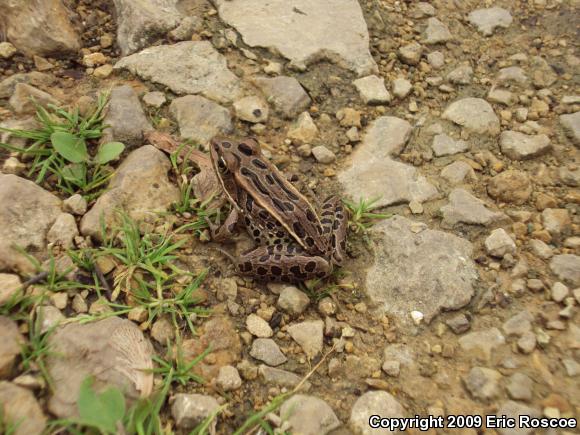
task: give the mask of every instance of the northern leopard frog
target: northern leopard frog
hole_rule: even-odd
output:
[[[222,226],[213,230],[214,240],[222,240],[233,232],[236,222],[241,217],[249,234],[259,246],[242,253],[236,261],[236,267],[241,274],[252,276],[260,280],[294,282],[326,277],[332,272],[333,267],[341,265],[344,257],[346,235],[348,224],[348,212],[337,197],[331,196],[322,203],[321,219],[317,216],[311,204],[278,169],[263,156],[258,142],[252,138],[239,142],[224,140],[213,140],[210,146],[211,162],[225,194],[233,209]]]

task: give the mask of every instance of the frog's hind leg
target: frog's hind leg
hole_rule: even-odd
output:
[[[323,278],[329,275],[332,268],[328,261],[322,257],[309,255],[299,245],[275,245],[273,246],[261,246],[241,254],[236,265],[238,271],[242,274],[251,276],[259,280],[265,281],[284,282],[299,282],[312,279]]]
[[[337,196],[331,196],[326,198],[322,205],[321,219],[321,223],[323,227],[323,234],[329,238],[329,251],[327,256],[333,265],[340,266],[344,259],[346,251],[346,238],[348,227],[348,220],[349,218],[348,211]]]

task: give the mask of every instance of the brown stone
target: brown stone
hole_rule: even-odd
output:
[[[487,191],[490,196],[498,201],[520,205],[526,203],[532,192],[532,185],[528,176],[525,172],[514,170],[508,170],[497,175],[490,180],[487,186]]]
[[[537,210],[541,211],[547,208],[556,208],[558,204],[557,205],[557,200],[553,196],[540,192],[536,197],[536,206]]]

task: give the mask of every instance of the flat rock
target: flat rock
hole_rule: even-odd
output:
[[[547,231],[556,239],[560,238],[564,234],[570,233],[572,223],[568,209],[547,208],[542,211],[542,223],[545,230]]]
[[[385,104],[391,101],[392,98],[385,86],[384,79],[375,75],[372,75],[355,80],[353,83],[362,99],[365,104],[372,105],[376,105]]]
[[[27,73],[16,73],[6,78],[0,82],[0,98],[9,98],[14,92],[15,88],[18,83],[24,83],[35,87],[44,86],[49,86],[53,84],[56,78],[50,74],[35,71]]]
[[[25,339],[20,332],[15,321],[5,316],[0,316],[0,379],[4,379],[11,378],[16,361],[21,353],[22,347],[25,343]]]
[[[319,398],[312,396],[297,394],[285,401],[280,408],[280,415],[283,416],[284,420],[289,422],[293,433],[299,433],[303,435],[324,435],[341,426],[341,423],[332,409],[325,401]]]
[[[445,179],[450,183],[454,185],[459,184],[470,181],[474,181],[476,178],[475,172],[471,166],[465,162],[461,161],[456,161],[446,166],[441,172],[441,177]]]
[[[212,101],[200,96],[189,95],[172,100],[170,107],[170,112],[177,121],[180,129],[180,136],[185,139],[190,139],[205,146],[209,143],[212,138],[218,135],[230,133],[233,127],[229,110]]]
[[[500,69],[497,75],[496,79],[498,83],[503,84],[517,84],[524,85],[529,82],[529,78],[527,76],[525,72],[521,67],[515,66],[511,66]]]
[[[490,236],[487,237],[484,243],[486,250],[488,254],[495,257],[502,258],[507,254],[514,254],[516,250],[516,244],[503,228],[497,228],[491,232]]]
[[[153,129],[142,108],[138,97],[133,88],[127,85],[114,87],[111,91],[107,111],[104,122],[108,127],[104,132],[102,142],[119,141],[130,147],[142,146],[144,133]]]
[[[454,235],[440,231],[427,229],[417,232],[414,227],[415,223],[401,216],[396,216],[391,219],[379,222],[371,229],[376,238],[374,263],[367,271],[366,286],[368,294],[372,300],[383,305],[384,310],[403,321],[410,322],[410,311],[418,311],[424,314],[424,319],[428,324],[439,312],[461,308],[469,303],[474,293],[473,286],[477,278],[476,268],[471,258],[473,249],[471,243]]]
[[[233,391],[239,389],[242,385],[242,380],[237,369],[234,366],[227,365],[220,368],[219,373],[216,379],[216,383],[219,387],[225,391]]]
[[[350,160],[350,164],[338,177],[347,194],[353,198],[381,198],[375,203],[378,207],[394,204],[416,201],[421,203],[433,198],[438,194],[436,188],[427,181],[425,177],[419,175],[414,167],[392,160],[390,156],[398,154],[402,151],[410,135],[412,128],[408,122],[395,117],[385,116],[377,119],[369,127],[361,145],[357,147]],[[384,174],[388,174],[389,182],[385,183]]]
[[[512,399],[517,400],[529,401],[532,399],[533,391],[533,381],[526,375],[522,373],[517,372],[510,376],[508,383],[506,387],[508,394]]]
[[[253,341],[250,353],[251,356],[256,359],[262,361],[271,366],[277,366],[287,361],[287,359],[273,339],[266,338],[258,338]]]
[[[457,188],[452,191],[449,196],[449,203],[441,208],[443,215],[443,220],[442,225],[450,229],[458,223],[487,226],[500,221],[506,220],[507,216],[500,212],[493,212],[488,209],[484,202],[474,196],[470,193],[463,189]]]
[[[293,143],[298,144],[311,143],[318,135],[319,131],[311,116],[308,112],[302,112],[298,117],[295,122],[290,125],[287,134],[288,139],[292,140]]]
[[[117,20],[117,43],[121,51],[122,56],[126,56],[148,46],[157,39],[163,38],[168,31],[177,27],[182,16],[176,7],[179,0],[114,0]]]
[[[538,410],[529,406],[510,400],[501,403],[496,414],[499,417],[505,417],[513,419],[516,421],[515,428],[499,428],[498,431],[500,435],[527,435],[533,432],[534,428],[521,428],[517,422],[519,421],[519,416],[528,416],[532,418],[538,418],[542,416],[542,413]]]
[[[35,55],[57,57],[65,55],[75,55],[81,46],[79,34],[71,19],[73,14],[64,4],[62,0],[24,0],[18,1],[0,0],[0,21],[6,24],[3,30],[4,37],[21,51],[31,57]]]
[[[358,398],[351,410],[349,422],[350,426],[357,434],[364,435],[389,434],[394,432],[399,433],[401,431],[392,431],[389,429],[374,429],[369,426],[369,418],[373,415],[378,415],[384,418],[405,418],[405,411],[401,404],[390,394],[384,391],[369,391]]]
[[[234,102],[234,107],[236,115],[241,120],[253,123],[259,123],[267,121],[269,113],[268,105],[262,98],[255,96],[247,96]]]
[[[472,81],[473,75],[473,71],[472,67],[468,64],[463,64],[451,71],[447,76],[447,80],[451,83],[461,85],[469,85]]]
[[[527,333],[532,331],[532,327],[533,317],[528,310],[524,310],[519,313],[509,318],[507,321],[503,323],[502,328],[504,332],[507,336],[521,336]]]
[[[443,23],[436,17],[432,17],[427,20],[427,27],[425,31],[425,35],[424,42],[427,44],[434,44],[443,43],[449,41],[453,39],[453,37],[447,26]]]
[[[93,387],[98,391],[112,385],[121,389],[129,400],[134,400],[140,397],[147,397],[153,390],[153,375],[150,371],[153,367],[152,355],[154,350],[139,328],[133,322],[116,317],[112,317],[87,324],[72,323],[58,329],[48,337],[52,352],[48,355],[46,363],[48,372],[54,382],[53,393],[48,402],[48,409],[59,418],[68,418],[79,415],[76,405],[80,386],[84,379],[91,375],[94,379]]]
[[[280,295],[277,303],[278,307],[289,314],[298,315],[304,312],[310,302],[308,295],[297,288],[293,286],[285,286],[280,293]]]
[[[151,47],[123,58],[115,64],[114,69],[126,69],[145,80],[149,80],[166,86],[177,94],[199,94],[219,102],[231,102],[240,96],[239,80],[227,67],[226,59],[207,41],[185,41],[170,45],[163,45]]]
[[[465,141],[461,140],[456,140],[449,136],[445,134],[436,134],[433,139],[432,148],[434,152],[437,157],[451,155],[464,152],[469,149],[469,145]]]
[[[528,135],[520,132],[512,131],[505,131],[501,133],[500,140],[500,147],[503,154],[514,160],[522,160],[529,159],[540,156],[548,152],[552,147],[551,142],[548,136],[544,134],[536,135]]]
[[[5,175],[0,173],[0,204],[4,205],[0,209],[0,239],[7,244],[14,244],[24,249],[43,250],[46,246],[46,234],[61,212],[62,201],[54,195],[45,190],[31,181],[19,177],[15,175]],[[4,256],[0,252],[0,257]]]
[[[0,273],[0,306],[7,302],[12,300],[22,294],[22,283],[19,276],[15,274]]]
[[[163,152],[150,145],[146,145],[131,152],[119,167],[111,179],[107,191],[101,195],[91,209],[83,217],[80,224],[80,230],[83,235],[101,239],[101,229],[100,220],[102,215],[108,228],[117,221],[116,210],[123,209],[133,220],[154,220],[159,212],[167,211],[171,204],[179,200],[179,189],[169,181],[167,174],[170,169],[170,162]]]
[[[267,385],[274,385],[283,388],[293,389],[302,381],[302,377],[288,371],[264,365],[259,365],[258,372]],[[303,389],[307,391],[310,387],[310,384],[307,380],[303,385]]]
[[[58,245],[65,249],[69,249],[73,247],[73,241],[75,237],[79,235],[78,230],[74,216],[68,213],[60,213],[57,217],[54,223],[47,234],[47,241],[54,246]]]
[[[287,119],[292,119],[307,109],[311,103],[311,99],[304,89],[294,77],[281,76],[276,78],[258,77],[253,80],[254,84],[263,92],[269,102],[273,105],[276,112]]]
[[[468,374],[463,380],[466,388],[474,398],[485,401],[496,398],[500,393],[500,387],[499,383],[503,376],[498,371],[483,367],[473,367]]]
[[[249,332],[256,337],[265,338],[271,337],[273,335],[273,331],[269,324],[263,319],[257,315],[252,312],[246,319],[246,327]]]
[[[499,7],[491,7],[493,8],[479,9],[471,12],[468,16],[468,21],[477,28],[479,32],[486,36],[491,36],[498,27],[508,28],[511,24],[513,20],[509,11]]]
[[[400,47],[398,51],[398,55],[403,62],[409,65],[416,65],[419,63],[423,53],[423,46],[417,42],[414,41]]]
[[[459,344],[462,350],[469,354],[471,356],[487,361],[491,359],[493,350],[505,343],[505,338],[497,328],[491,328],[487,330],[474,331],[459,338]]]
[[[25,83],[17,83],[14,88],[14,92],[8,102],[17,114],[22,114],[27,113],[32,114],[36,112],[36,104],[46,108],[50,104],[59,105],[59,101],[50,94]]]
[[[408,80],[404,78],[396,78],[392,83],[392,90],[394,95],[398,98],[404,98],[411,92],[412,88],[412,83]]]
[[[324,322],[321,320],[316,320],[312,321],[306,321],[288,326],[288,333],[301,347],[310,360],[322,352],[323,345],[323,336]]]
[[[456,101],[450,104],[444,112],[443,117],[475,133],[481,134],[498,135],[500,132],[500,125],[499,120],[490,104],[486,101],[480,98],[467,97]]]
[[[566,284],[576,287],[580,286],[580,256],[569,254],[564,254],[560,255],[555,255],[550,262],[550,268],[557,277]]]
[[[532,193],[532,184],[526,172],[517,170],[507,170],[495,176],[488,182],[487,191],[490,196],[500,202],[511,203],[518,205],[522,205],[528,200]]]
[[[14,432],[6,432],[12,435],[39,435],[43,433],[45,428],[47,419],[43,413],[42,410],[33,393],[27,389],[6,381],[0,381],[0,407],[3,411],[3,423],[10,422],[14,423],[16,427]]]
[[[567,135],[577,147],[580,147],[580,111],[572,114],[568,114],[560,115],[560,123]]]
[[[189,394],[179,393],[174,396],[171,408],[171,413],[175,421],[177,427],[181,429],[192,429],[204,422],[205,419],[219,410],[220,406],[217,400],[210,396],[199,394]],[[208,429],[210,433],[215,433],[215,428],[218,420],[214,418]]]
[[[252,47],[264,47],[287,58],[297,68],[304,69],[311,63],[323,60],[328,60],[340,66],[354,71],[360,76],[370,74],[378,70],[369,50],[369,38],[366,24],[359,3],[354,0],[329,0],[323,3],[306,0],[274,0],[267,2],[259,0],[249,0],[242,2],[232,2],[225,0],[215,0],[220,17],[240,33],[245,43]]]

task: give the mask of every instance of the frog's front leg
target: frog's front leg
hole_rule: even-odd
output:
[[[330,263],[322,257],[318,256],[313,256],[304,251],[299,245],[290,244],[292,245],[284,245],[262,246],[242,253],[238,259],[236,265],[237,270],[244,275],[251,275],[257,279],[262,280],[281,282],[297,282],[319,278],[323,278],[329,275],[332,270]]]
[[[211,222],[208,218],[207,222],[211,232],[211,237],[212,241],[219,242],[225,241],[231,238],[234,232],[236,224],[239,218],[239,214],[236,208],[232,208],[226,219],[222,225]]]

